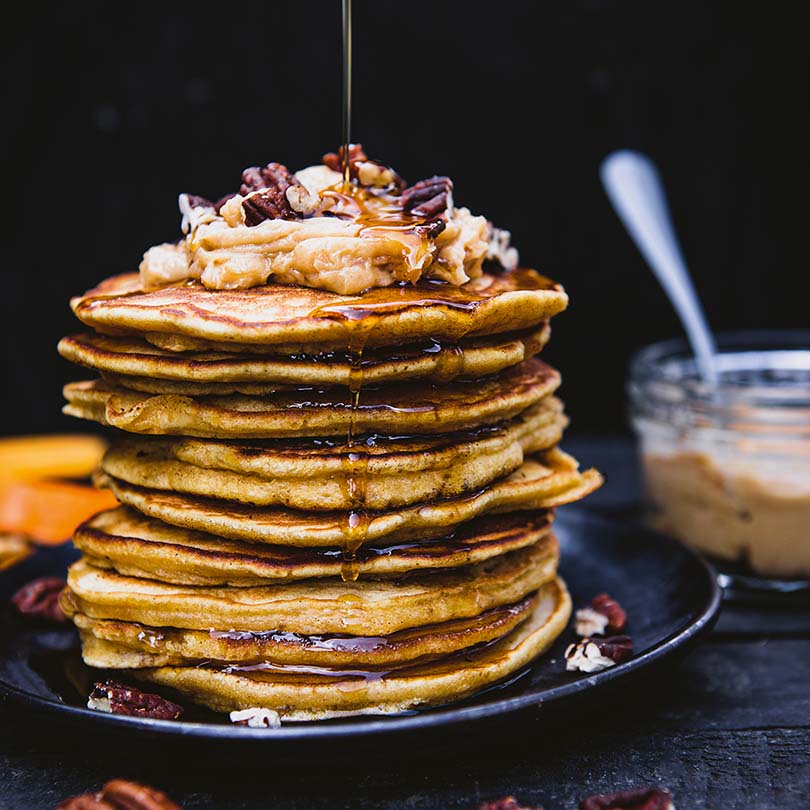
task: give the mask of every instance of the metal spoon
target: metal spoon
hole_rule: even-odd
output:
[[[600,176],[608,197],[622,222],[667,294],[682,323],[695,356],[698,370],[704,382],[714,387],[717,383],[717,373],[715,365],[716,344],[695,291],[672,225],[665,194],[659,173],[651,159],[642,153],[629,150],[621,150],[611,154],[603,160],[600,169]]]

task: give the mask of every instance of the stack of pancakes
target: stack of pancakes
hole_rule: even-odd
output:
[[[486,274],[461,288],[430,282],[369,291],[355,299],[316,289],[269,284],[244,290],[210,291],[195,282],[144,292],[136,275],[115,276],[71,303],[78,318],[95,331],[63,339],[62,356],[101,373],[101,379],[66,386],[67,413],[119,429],[98,478],[123,504],[80,526],[73,540],[84,556],[70,569],[63,605],[81,632],[84,660],[92,667],[131,670],[132,676],[175,689],[220,712],[261,706],[296,721],[359,713],[390,713],[459,699],[509,676],[547,648],[565,627],[570,614],[569,594],[556,573],[559,547],[551,531],[554,507],[580,499],[602,481],[595,470],[580,473],[576,461],[556,447],[567,422],[555,393],[559,374],[534,356],[549,339],[548,320],[568,304],[564,290],[531,270]]]

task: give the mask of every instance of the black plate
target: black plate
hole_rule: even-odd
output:
[[[585,603],[598,592],[606,591],[621,602],[628,614],[636,654],[629,662],[592,675],[565,672],[563,651],[575,637],[570,627],[546,655],[505,683],[458,703],[435,709],[394,716],[296,724],[292,723],[272,731],[230,725],[226,717],[200,709],[189,709],[185,721],[176,722],[116,716],[84,708],[90,682],[100,678],[79,663],[77,635],[72,627],[46,628],[23,620],[5,606],[0,614],[0,690],[34,708],[61,714],[100,727],[115,727],[168,735],[216,739],[264,739],[270,741],[314,740],[421,729],[493,717],[525,708],[571,701],[625,678],[685,649],[712,626],[720,605],[720,594],[713,571],[699,556],[674,541],[641,528],[609,521],[584,511],[563,510],[554,526],[562,549],[561,572],[570,589],[575,607]],[[34,558],[0,576],[0,604],[7,605],[9,597],[22,583],[41,575],[62,575],[75,550],[64,548],[39,552]]]

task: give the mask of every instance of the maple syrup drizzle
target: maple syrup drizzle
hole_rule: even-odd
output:
[[[409,308],[441,305],[449,309],[470,313],[487,297],[440,282],[422,282],[417,285],[403,285],[370,290],[361,297],[340,303],[321,306],[310,313],[310,317],[325,317],[341,320],[347,331],[347,353],[350,365],[349,382],[350,411],[343,465],[343,480],[348,508],[341,525],[343,538],[341,576],[344,582],[356,581],[359,575],[358,551],[366,541],[370,519],[366,505],[367,475],[369,456],[365,441],[358,438],[357,416],[359,412],[364,373],[363,355],[370,335],[383,314],[389,314]],[[450,331],[451,343],[439,347],[437,377],[442,381],[454,380],[463,370],[464,354],[458,343],[470,329],[472,319],[462,319]],[[399,411],[426,410],[423,402],[418,408],[399,405],[390,407]],[[423,391],[425,384],[417,389]]]
[[[351,141],[351,105],[352,83],[352,0],[342,0],[342,146],[340,152],[341,165],[344,189],[348,189],[350,185],[350,156],[349,149]]]
[[[359,408],[364,372],[362,362],[363,352],[374,321],[354,320],[350,318],[345,320],[349,333],[350,370],[349,375],[350,410],[345,453],[343,460],[345,486],[349,507],[343,529],[344,538],[341,577],[344,582],[356,581],[359,575],[359,564],[356,554],[366,540],[370,519],[366,507],[367,476],[369,456],[363,441],[358,442],[356,421]]]
[[[203,664],[207,668],[234,674],[244,674],[257,680],[314,683],[345,680],[367,683],[412,673],[448,672],[457,667],[459,660],[469,664],[469,654],[485,650],[496,645],[503,637],[497,636],[465,649],[450,653],[447,657],[441,654],[430,654],[400,665],[370,666],[363,668],[346,668],[338,666],[277,663],[267,659],[235,662],[208,660]],[[424,627],[396,632],[390,636],[342,636],[338,635],[308,636],[290,632],[269,631],[265,632],[211,631],[211,638],[291,644],[309,649],[349,654],[361,654],[396,650],[399,645],[424,634]],[[478,616],[447,621],[436,627],[444,637],[462,636],[475,631],[488,622],[496,626],[512,621],[528,611],[537,599],[536,594],[529,594],[520,601],[491,609]]]

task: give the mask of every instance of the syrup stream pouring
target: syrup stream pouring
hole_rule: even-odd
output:
[[[693,351],[700,376],[705,384],[715,387],[718,381],[715,364],[716,344],[695,291],[675,234],[660,176],[652,160],[641,152],[621,150],[607,156],[600,166],[600,176],[605,190],[616,212],[641,253],[663,287],[682,323]]]

